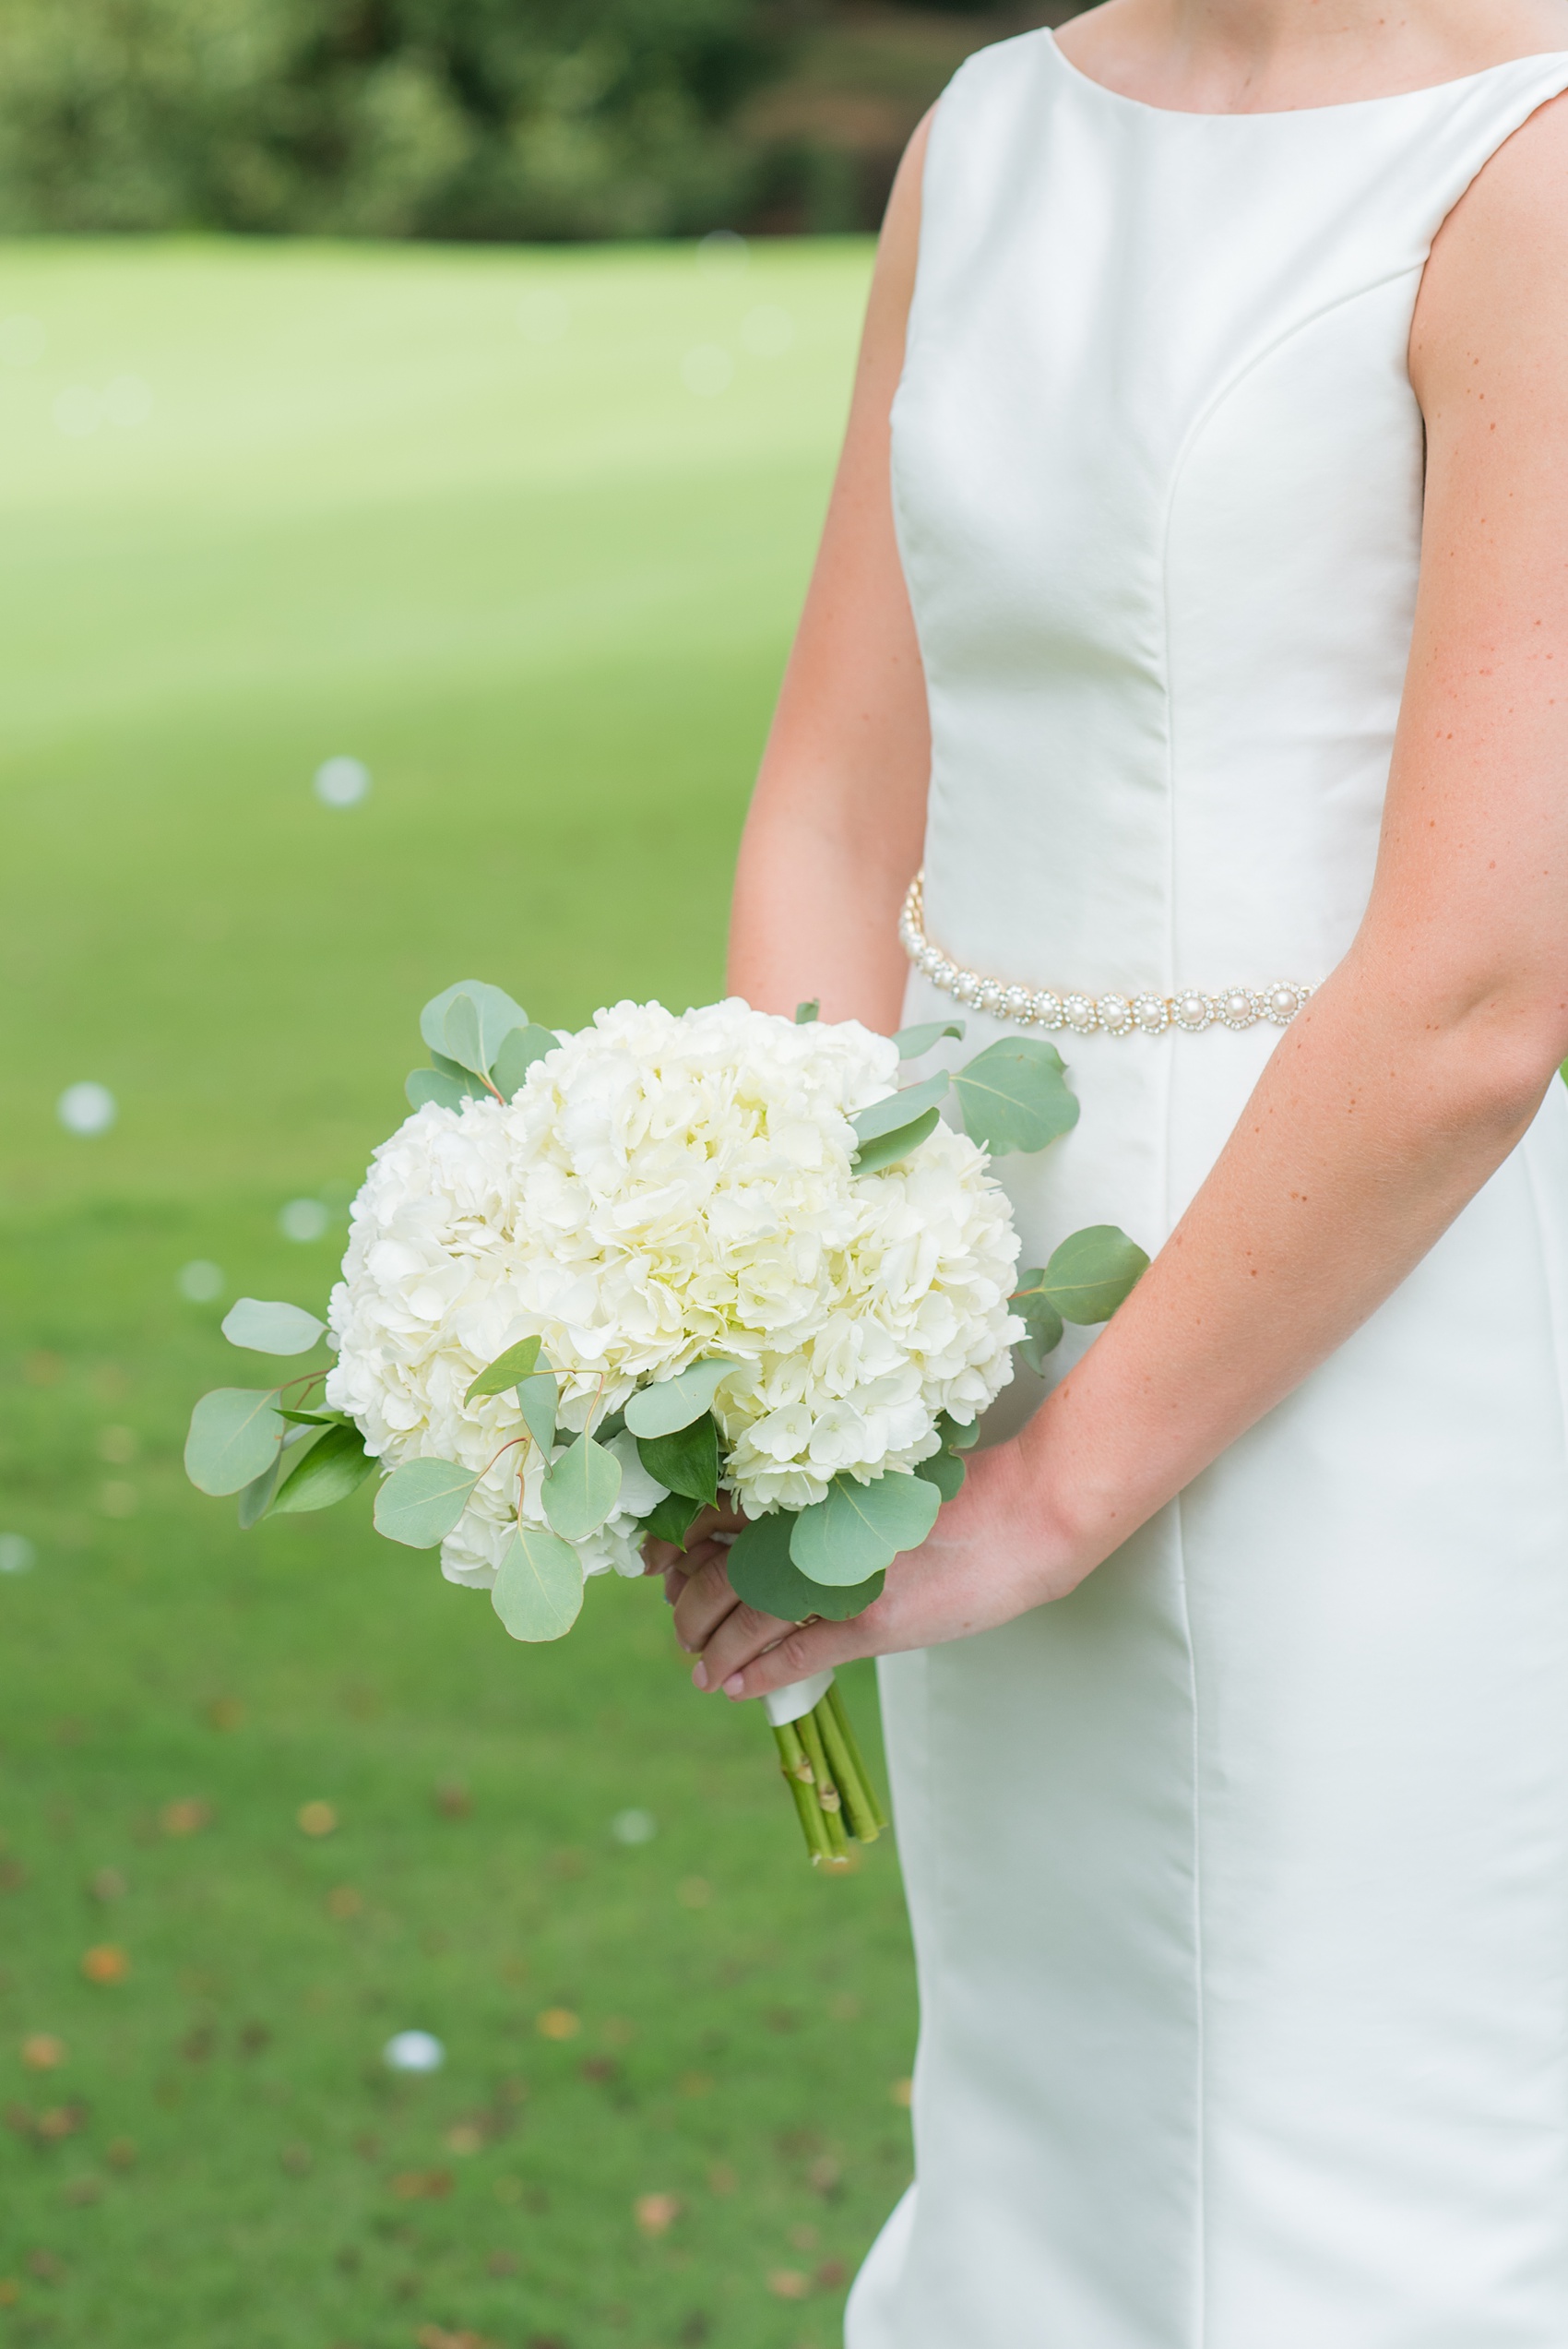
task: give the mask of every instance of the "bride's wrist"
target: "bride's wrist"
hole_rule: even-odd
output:
[[[1100,1560],[1092,1527],[1073,1509],[1073,1481],[1062,1473],[1044,1449],[1017,1437],[980,1457],[985,1478],[984,1502],[991,1524],[987,1531],[998,1556],[1008,1559],[1026,1586],[1021,1604],[1039,1604],[1067,1595]]]

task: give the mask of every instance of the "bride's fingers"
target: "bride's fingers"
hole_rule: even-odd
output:
[[[728,1550],[711,1544],[693,1556],[691,1570],[674,1605],[674,1629],[681,1645],[693,1653],[703,1650],[720,1624],[740,1604],[727,1579]]]
[[[728,1685],[731,1678],[790,1634],[794,1628],[788,1620],[759,1611],[741,1602],[733,1605],[703,1645],[702,1653],[693,1671],[694,1686],[709,1691]]]
[[[716,1671],[723,1658],[724,1678],[698,1685],[721,1686],[724,1694],[737,1700],[754,1698],[804,1679],[843,1663],[883,1651],[873,1609],[842,1623],[820,1622],[787,1629],[786,1635],[740,1661],[715,1643],[706,1651],[699,1671],[708,1666],[710,1655]]]

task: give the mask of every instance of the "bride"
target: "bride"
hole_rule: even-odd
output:
[[[1052,1388],[1012,1389],[965,1491],[859,1620],[791,1628],[736,1605],[713,1540],[669,1568],[698,1685],[743,1699],[856,1655],[879,1664],[923,2009],[914,2105],[919,2177],[876,2244],[849,2304],[852,2349],[1564,2349],[1568,2330],[1568,1098],[1553,1074],[1568,1045],[1568,7],[1554,0],[1115,0],[970,59],[909,149],[883,237],[843,462],[740,860],[731,984],[755,1005],[894,1026],[965,1008],[968,1052],[1016,1028],[1054,1032],[1083,1107],[1078,1128],[1042,1160],[1003,1163],[1031,1262],[1086,1220],[1113,1220],[1157,1254],[1131,1301]],[[923,863],[919,918],[900,946],[900,906]]]

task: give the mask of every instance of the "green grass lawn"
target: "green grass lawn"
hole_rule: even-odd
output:
[[[811,1875],[762,1720],[691,1693],[655,1590],[600,1581],[564,1646],[516,1648],[481,1597],[443,1586],[434,1561],[374,1540],[367,1501],[248,1534],[184,1485],[178,1456],[191,1400],[235,1371],[216,1323],[241,1292],[322,1306],[368,1150],[399,1119],[420,1003],[454,977],[490,977],[553,1025],[626,992],[684,1004],[719,989],[727,873],[841,423],[869,255],[853,243],[717,256],[189,245],[0,249],[0,2341],[86,2349],[831,2348],[846,2276],[905,2181],[913,1995],[892,1850],[837,1884]],[[57,1123],[57,1096],[86,1079],[115,1094],[113,1130],[84,1139]],[[380,2061],[390,2033],[417,2026],[445,2042],[442,2071],[398,2080]],[[324,807],[311,778],[335,754],[365,760],[374,785],[361,805]],[[284,1237],[279,1211],[303,1198],[328,1210],[322,1238]],[[218,1298],[190,1303],[178,1277],[196,1259],[221,1268]],[[650,1841],[616,1839],[628,1810],[658,1822]],[[875,1728],[870,1680],[849,1675],[863,1730]]]

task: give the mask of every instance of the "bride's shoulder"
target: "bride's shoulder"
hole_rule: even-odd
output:
[[[1445,390],[1460,391],[1501,367],[1522,391],[1528,371],[1545,367],[1561,380],[1568,377],[1568,88],[1540,104],[1485,162],[1438,231],[1423,276],[1411,334],[1410,376],[1428,412]],[[1568,34],[1564,34],[1565,71],[1568,67]]]

